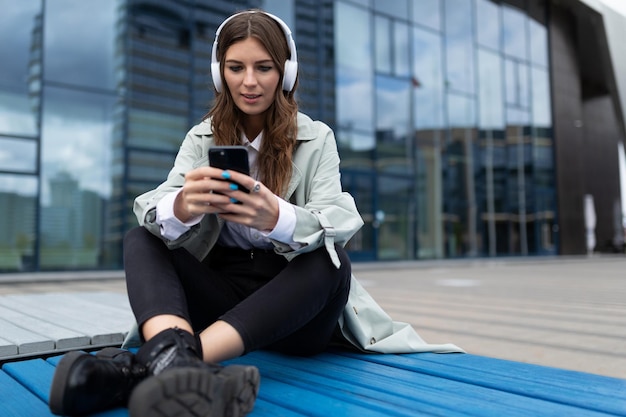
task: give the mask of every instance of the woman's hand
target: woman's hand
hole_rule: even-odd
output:
[[[216,214],[225,220],[237,223],[264,231],[269,231],[273,229],[278,221],[279,207],[275,195],[262,184],[251,177],[234,171],[225,171],[212,167],[201,167],[186,173],[182,192],[179,193],[175,203],[174,212],[177,218],[185,222],[198,215],[211,213]],[[237,184],[248,189],[251,193],[246,193],[238,189]]]

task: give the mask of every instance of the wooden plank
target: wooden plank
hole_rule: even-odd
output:
[[[458,369],[467,369],[477,371],[482,371],[503,376],[509,376],[514,374],[516,379],[522,380],[560,389],[565,389],[604,396],[614,399],[626,401],[626,395],[616,395],[616,393],[626,393],[626,379],[622,379],[587,373],[506,360],[491,358],[475,355],[440,355],[427,353],[419,356],[419,360],[425,360],[441,365],[452,366]]]
[[[331,395],[325,395],[315,391],[310,391],[311,385],[307,387],[302,387],[279,381],[267,375],[263,376],[259,393],[259,398],[269,403],[276,404],[291,411],[309,416],[346,416],[350,415],[368,417],[384,417],[406,415],[402,413],[384,411],[376,404],[372,404],[372,407],[365,406]],[[253,412],[249,415],[253,417]]]
[[[347,381],[340,378],[322,363],[315,363],[307,358],[292,358],[300,362],[298,367],[294,368],[290,358],[281,356],[277,361],[265,360],[265,355],[260,355],[255,353],[232,362],[258,366],[262,376],[259,397],[285,407],[298,407],[301,403],[311,408],[298,408],[294,410],[310,414],[318,408],[317,404],[321,401],[332,403],[337,402],[342,404],[346,407],[343,411],[356,414],[359,409],[366,408],[371,415],[399,416],[430,415],[436,415],[443,411],[432,405],[418,402],[411,398],[390,394],[388,389],[380,390],[372,384],[372,375],[362,375],[363,381],[355,380],[351,374]],[[294,400],[290,395],[273,395],[274,386],[286,393],[292,390],[297,393],[298,400]],[[282,359],[288,359],[287,363],[282,363]],[[390,382],[397,383],[398,379]]]
[[[312,381],[315,389],[363,398],[364,403],[379,399],[400,408],[404,408],[409,415],[416,413],[463,413],[467,415],[479,415],[503,413],[509,404],[505,401],[498,401],[492,393],[459,384],[451,386],[446,382],[433,377],[400,371],[388,367],[372,366],[359,370],[359,365],[369,363],[339,357],[333,362],[331,355],[323,355],[312,358],[292,358],[263,354],[263,358],[256,356],[253,363],[258,366],[267,361],[270,364],[266,372],[274,377],[276,372],[285,373],[283,366],[297,373],[297,375],[284,375],[296,383],[305,384]],[[511,410],[506,410],[509,416],[528,415],[528,410],[516,408]],[[467,408],[467,398],[472,398],[473,407]],[[326,383],[317,379],[316,375],[328,378]],[[469,392],[462,392],[465,388]]]
[[[606,400],[622,400],[626,381],[562,370],[468,355],[453,355],[420,354],[398,355],[357,354],[345,352],[332,352],[306,358],[286,356],[270,352],[258,351],[228,362],[254,365],[259,367],[262,376],[259,397],[249,417],[280,416],[413,416],[417,415],[514,416],[540,415],[545,416],[594,416],[607,415],[608,411],[589,409],[588,402],[601,406]],[[3,366],[4,380],[0,378],[0,395],[5,392],[6,377],[11,377],[16,384],[44,404],[48,402],[50,385],[55,367],[61,359],[61,355],[50,358],[8,363]],[[554,398],[535,398],[529,394],[533,391],[562,391]],[[120,408],[97,415],[111,417],[127,417],[127,409]],[[604,386],[581,392],[586,396],[580,405],[578,398],[584,384],[599,383]],[[612,415],[626,415],[618,407]],[[566,387],[573,387],[568,397]],[[513,392],[516,385],[520,386],[517,392]]]
[[[23,354],[51,350],[53,350],[55,346],[55,342],[48,338],[16,325],[10,322],[0,318],[0,333],[17,347],[17,354]]]
[[[80,311],[70,305],[64,305],[44,304],[40,298],[31,295],[29,296],[8,296],[0,297],[0,305],[10,309],[22,310],[27,311],[31,314],[41,317],[58,324],[66,328],[83,334],[89,337],[92,345],[108,345],[121,344],[128,328],[122,330],[122,326],[113,326],[108,324],[108,320],[103,320],[104,315],[100,314],[95,308],[88,311]]]
[[[18,351],[18,349],[17,345],[13,342],[0,337],[0,358],[15,355],[17,355]]]
[[[116,309],[120,311],[129,317],[133,317],[129,301],[127,295],[112,292],[102,291],[96,291],[92,292],[81,292],[81,299],[88,301],[92,303],[101,305]]]
[[[16,417],[33,416],[42,417],[53,416],[48,407],[47,403],[43,401],[36,396],[5,372],[0,370],[0,415],[3,417]]]
[[[31,359],[33,360],[20,361],[7,363],[3,365],[2,370],[19,382],[42,401],[47,404],[49,401],[49,392],[55,368],[42,359]]]
[[[341,396],[362,398],[366,404],[379,399],[396,407],[408,410],[410,415],[415,412],[424,413],[478,416],[492,415],[525,416],[534,414],[539,408],[544,416],[558,416],[575,414],[579,409],[569,406],[526,397],[451,380],[367,362],[360,359],[348,357],[330,354],[319,355],[312,358],[294,358],[263,352],[255,352],[242,358],[237,359],[236,363],[247,363],[260,367],[264,381],[267,376],[315,390]],[[587,411],[587,415],[604,415]]]
[[[55,305],[64,308],[69,307],[74,314],[77,312],[90,318],[95,318],[101,320],[106,317],[107,326],[111,326],[112,328],[127,332],[135,321],[126,296],[122,294],[106,293],[80,292],[82,293],[49,293],[36,295],[37,301],[47,305]]]
[[[90,345],[90,338],[87,336],[78,332],[70,330],[49,321],[45,318],[34,316],[23,312],[9,309],[0,305],[0,317],[7,321],[12,323],[17,326],[28,330],[55,342],[54,349],[64,349],[81,348]],[[21,351],[17,353],[29,353]]]
[[[439,360],[435,363],[430,353],[428,359],[420,359],[421,354],[401,355],[364,355],[345,353],[346,357],[357,358],[374,363],[462,382],[473,385],[516,394],[528,398],[542,399],[557,404],[564,404],[585,410],[589,415],[595,411],[615,415],[626,416],[626,400],[624,394],[626,390],[626,381],[601,376],[601,380],[609,380],[607,395],[601,394],[589,385],[599,383],[597,376],[583,373],[525,364],[505,370],[506,365],[515,365],[507,361],[501,362],[497,359],[485,358],[482,369],[475,369],[470,366],[463,368],[459,367],[459,361],[473,361],[472,355],[451,355],[452,360],[457,356],[455,364]],[[562,379],[560,385],[552,384],[553,376],[557,379],[570,372],[570,378]],[[519,376],[513,369],[524,369],[533,369],[527,374]],[[490,372],[490,364],[496,367],[500,364],[500,372]]]
[[[300,413],[266,401],[262,398],[258,398],[255,403],[253,411],[247,417],[303,417],[307,414]]]

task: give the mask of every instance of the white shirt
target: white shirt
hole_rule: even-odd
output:
[[[217,242],[224,246],[239,247],[243,249],[260,248],[269,249],[273,247],[270,238],[290,245],[295,251],[302,245],[292,241],[296,223],[295,209],[293,205],[279,197],[275,196],[279,205],[279,215],[277,223],[272,231],[262,231],[232,222],[225,222]],[[174,204],[176,197],[182,188],[165,196],[156,205],[156,222],[160,227],[161,235],[168,240],[175,240],[195,225],[201,221],[204,215],[198,216],[186,222],[181,222],[174,214]],[[251,175],[255,180],[259,178],[257,160],[263,137],[262,131],[251,143],[243,134],[242,143],[248,150],[248,154]]]

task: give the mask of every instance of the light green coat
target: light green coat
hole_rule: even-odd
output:
[[[281,197],[295,205],[296,223],[293,239],[303,246],[297,250],[279,241],[272,241],[276,252],[290,260],[299,254],[309,252],[325,246],[335,266],[340,265],[333,243],[343,246],[362,227],[363,222],[351,195],[342,191],[341,186],[337,147],[333,131],[322,122],[312,120],[306,115],[298,113],[297,147],[293,156],[293,173],[286,192]],[[392,321],[368,294],[353,276],[348,303],[339,321],[345,336],[358,347],[365,350],[378,352],[461,351],[455,345],[427,345],[409,325]],[[183,186],[185,173],[197,167],[208,165],[208,149],[214,144],[210,121],[205,121],[191,128],[182,144],[173,167],[164,183],[155,189],[136,198],[133,210],[140,224],[155,235],[161,237],[159,227],[155,221],[157,204],[163,196]],[[164,242],[171,248],[184,247],[200,261],[207,255],[217,240],[223,221],[214,215],[206,215],[201,222],[176,240]],[[137,334],[135,328],[124,343],[129,347]]]

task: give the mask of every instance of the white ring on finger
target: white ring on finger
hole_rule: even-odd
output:
[[[261,187],[261,185],[259,181],[255,182],[254,186],[253,186],[251,191],[254,193],[258,193],[260,191]]]

